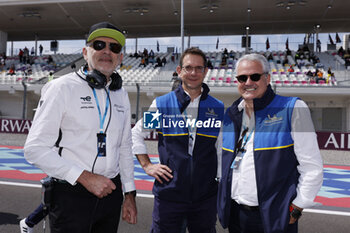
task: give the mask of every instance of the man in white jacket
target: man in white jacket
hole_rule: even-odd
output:
[[[49,212],[51,233],[63,233],[72,232],[77,233],[98,232],[105,233],[117,231],[122,203],[122,217],[129,223],[135,224],[137,212],[135,201],[134,167],[131,149],[130,105],[127,93],[121,86],[122,81],[120,76],[114,71],[121,62],[123,57],[121,50],[125,43],[125,37],[121,31],[113,25],[107,22],[102,22],[92,26],[87,39],[83,54],[87,64],[79,70],[58,78],[44,86],[35,117],[25,145],[25,158],[53,178],[53,194]],[[123,204],[123,191],[126,198]]]

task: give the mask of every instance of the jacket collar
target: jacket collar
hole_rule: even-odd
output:
[[[258,111],[263,109],[268,105],[269,105],[276,95],[272,89],[270,84],[269,84],[266,91],[263,96],[262,98],[257,98],[253,100],[254,106],[254,111]]]
[[[182,86],[182,81],[178,88],[174,91],[178,101],[179,101],[181,114],[185,109],[186,109],[189,104],[191,100],[190,96],[188,95],[187,95]],[[208,94],[210,90],[208,86],[204,83],[202,83],[203,92],[202,90],[200,101],[205,100],[208,96]]]

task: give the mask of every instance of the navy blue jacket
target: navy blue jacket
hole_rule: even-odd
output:
[[[168,182],[160,183],[156,180],[153,189],[154,195],[161,199],[176,202],[191,203],[205,200],[217,194],[217,183],[216,179],[217,173],[217,155],[215,145],[222,121],[224,112],[224,106],[222,102],[208,95],[209,89],[206,84],[202,84],[203,90],[199,104],[197,121],[203,122],[206,127],[197,127],[196,134],[196,138],[192,157],[188,152],[189,132],[187,127],[181,127],[178,125],[169,127],[168,121],[179,122],[184,120],[183,113],[190,102],[190,98],[184,91],[181,85],[174,91],[160,97],[156,98],[157,107],[166,123],[162,128],[158,130],[158,144],[159,156],[161,164],[167,165],[173,172],[173,178]]]
[[[298,163],[294,151],[294,146],[291,134],[291,122],[294,105],[297,98],[293,97],[285,97],[276,95],[269,86],[263,97],[259,99],[254,99],[255,126],[254,145],[254,159],[259,206],[265,232],[270,233],[285,232],[289,222],[289,205],[296,196],[296,191],[299,175],[297,168]],[[220,222],[225,229],[228,225],[230,216],[231,199],[232,170],[231,165],[236,155],[234,151],[239,138],[242,122],[243,111],[238,111],[238,106],[242,99],[241,97],[227,110],[224,117],[223,136],[222,177],[219,185],[218,200],[218,213]]]

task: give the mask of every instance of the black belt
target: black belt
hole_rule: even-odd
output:
[[[232,205],[237,206],[238,206],[242,209],[249,211],[259,211],[259,206],[250,206],[242,204],[238,204],[235,200],[230,200],[232,201]]]
[[[240,207],[246,210],[251,211],[259,211],[259,206],[250,206],[242,204],[239,204]]]

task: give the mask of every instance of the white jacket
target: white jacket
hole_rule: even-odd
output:
[[[73,72],[47,83],[43,88],[41,97],[24,149],[25,157],[28,161],[41,169],[50,176],[67,181],[73,185],[84,170],[91,171],[97,152],[97,133],[99,133],[100,123],[99,115],[93,91],[86,81]],[[104,131],[109,121],[109,125],[106,134],[106,157],[98,157],[94,169],[94,173],[106,176],[111,179],[120,173],[124,192],[127,192],[135,189],[134,178],[134,169],[133,156],[131,152],[132,143],[131,138],[130,113],[130,104],[127,92],[122,88],[116,91],[110,91],[110,95],[112,111],[110,120],[110,108],[109,106],[104,125]],[[95,89],[101,111],[102,117],[104,116],[107,95],[104,89]],[[54,145],[59,135],[59,130],[62,130],[62,139],[58,145],[63,148],[60,157]],[[84,76],[79,70],[79,75]]]

